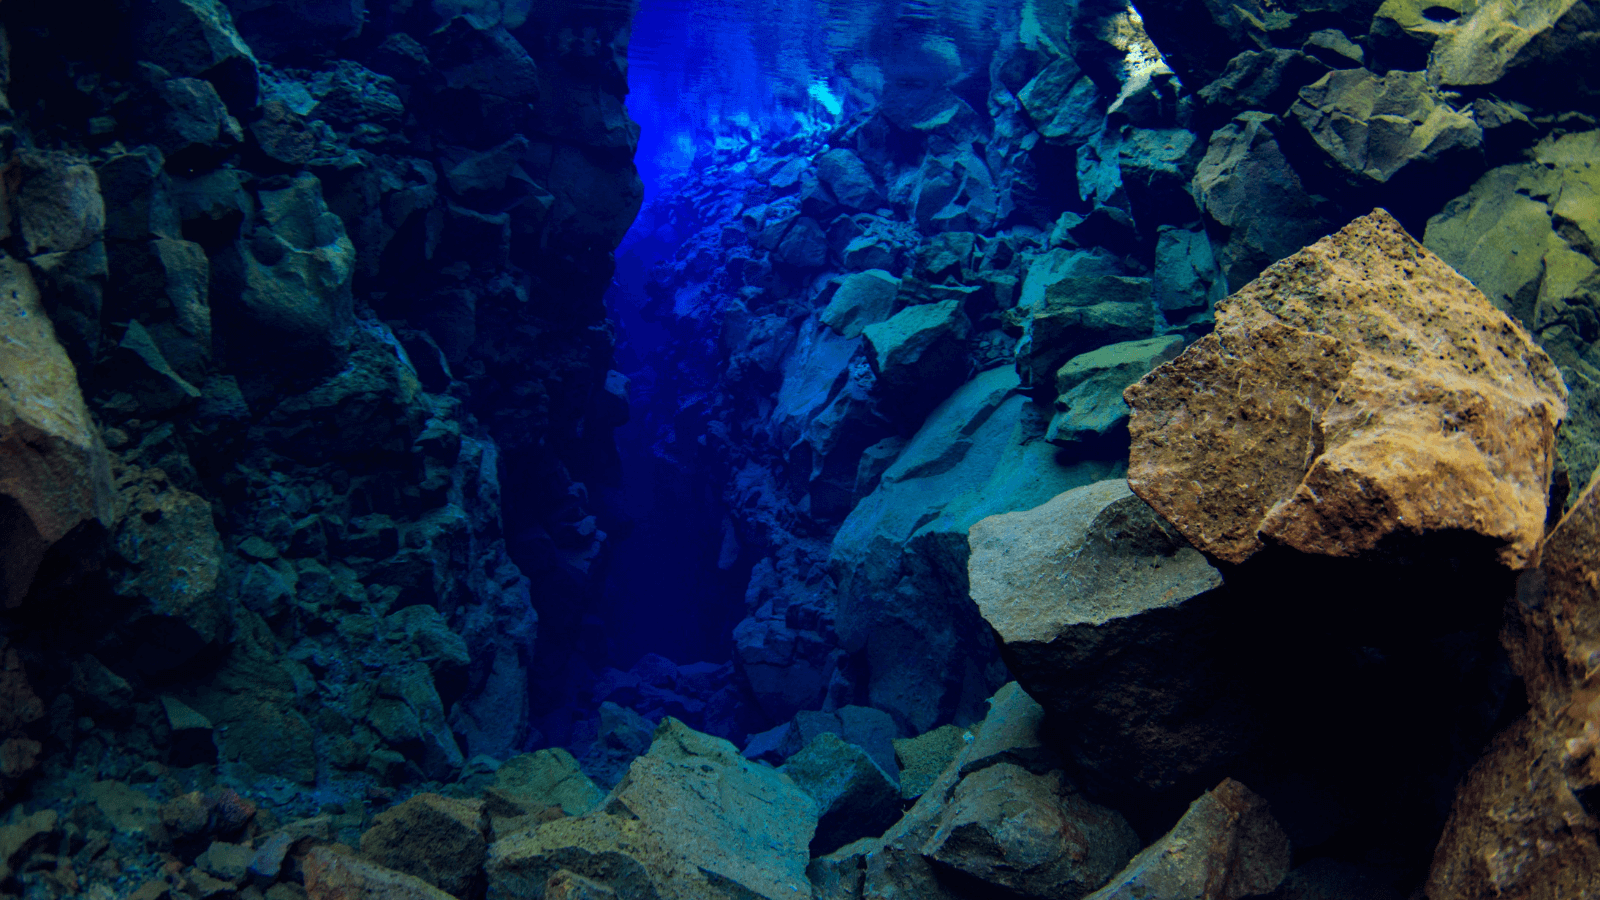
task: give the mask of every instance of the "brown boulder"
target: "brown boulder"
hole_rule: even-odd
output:
[[[487,853],[487,824],[483,801],[454,799],[431,793],[423,793],[375,816],[372,827],[361,836],[361,851],[364,856],[384,866],[422,879],[456,896],[468,896],[479,881]]]
[[[59,343],[26,265],[0,256],[0,315],[7,339],[0,343],[0,488],[0,544],[7,548],[0,560],[0,608],[14,608],[21,603],[48,548],[81,523],[95,519],[108,526],[112,520],[112,485],[107,453],[83,401],[73,365]]]
[[[324,846],[311,849],[302,862],[305,892],[309,900],[456,900],[452,896],[420,879],[358,858],[335,847]]]
[[[1377,210],[1273,266],[1217,307],[1217,330],[1125,392],[1132,414],[1131,487],[1201,550],[1229,562],[1242,562],[1270,541],[1309,553],[1349,558],[1393,536],[1455,530],[1493,541],[1503,564],[1520,569],[1529,564],[1543,530],[1557,425],[1566,411],[1566,391],[1554,364],[1522,328],[1493,306],[1468,281],[1409,236],[1387,212]]]
[[[1437,848],[1427,883],[1427,896],[1436,900],[1552,900],[1595,896],[1593,887],[1600,883],[1600,687],[1592,673],[1600,640],[1600,478],[1595,478],[1543,545],[1539,567],[1524,574],[1518,586],[1516,611],[1520,614],[1503,635],[1518,675],[1525,680],[1530,708],[1523,719],[1499,735],[1459,788],[1452,813]]]

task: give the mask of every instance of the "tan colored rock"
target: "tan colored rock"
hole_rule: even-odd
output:
[[[1125,392],[1133,412],[1130,486],[1199,549],[1229,562],[1242,562],[1271,541],[1303,552],[1346,557],[1371,549],[1390,536],[1449,530],[1480,535],[1495,543],[1500,561],[1517,570],[1530,564],[1543,531],[1557,425],[1566,412],[1566,391],[1554,364],[1522,328],[1488,302],[1468,281],[1410,237],[1388,213],[1377,210],[1279,263],[1217,306],[1217,330]]]
[[[80,523],[94,518],[109,526],[112,520],[112,485],[107,453],[82,398],[73,366],[59,343],[26,265],[0,256],[0,365],[0,505],[10,510],[0,520],[0,542],[7,550],[0,558],[0,607],[13,608],[21,603],[47,549]]]
[[[455,896],[468,896],[480,880],[488,846],[485,836],[488,826],[483,801],[447,798],[434,793],[423,793],[375,816],[372,825],[361,837],[361,851],[364,856],[384,866],[422,879]]]
[[[333,846],[312,848],[302,862],[305,889],[309,900],[456,900],[451,895],[414,876],[398,872],[358,858]]]
[[[1539,567],[1524,574],[1518,585],[1518,618],[1503,635],[1515,669],[1526,685],[1530,709],[1523,719],[1498,736],[1458,789],[1454,807],[1437,848],[1426,887],[1429,900],[1576,900],[1600,896],[1600,674],[1595,667],[1600,658],[1600,478],[1594,479],[1543,545]]]

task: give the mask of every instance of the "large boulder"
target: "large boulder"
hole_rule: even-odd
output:
[[[1555,428],[1566,411],[1566,392],[1555,366],[1521,327],[1492,306],[1472,284],[1409,236],[1387,213],[1378,210],[1273,267],[1217,308],[1218,329],[1126,391],[1133,414],[1129,484],[1200,550],[1229,562],[1243,562],[1270,540],[1309,553],[1352,557],[1398,535],[1453,531],[1479,535],[1513,569],[1528,565],[1542,533],[1555,449]]]
[[[1122,276],[1063,277],[1046,288],[1042,304],[1032,308],[1023,323],[1023,338],[1017,347],[1016,364],[1024,386],[1035,388],[1036,399],[1049,400],[1054,396],[1056,370],[1073,357],[1097,347],[1149,337],[1154,327],[1151,280]]]
[[[140,59],[152,61],[176,76],[202,78],[212,83],[231,109],[242,115],[254,107],[258,94],[258,64],[251,50],[236,31],[228,8],[219,0],[135,0],[127,16],[135,25],[130,36],[133,48]]]
[[[8,339],[0,345],[0,496],[9,513],[1,518],[0,539],[8,549],[0,562],[0,606],[12,609],[21,603],[48,548],[82,523],[96,521],[109,528],[113,520],[112,481],[107,452],[82,397],[74,367],[59,343],[27,266],[0,255],[0,312]]]
[[[958,300],[945,301],[908,307],[885,320],[862,329],[870,350],[869,357],[880,388],[893,408],[889,413],[899,421],[915,422],[959,384],[967,373],[966,342],[972,327]]]
[[[1483,130],[1472,118],[1449,105],[1428,82],[1427,73],[1394,71],[1381,75],[1362,69],[1335,70],[1303,89],[1289,112],[1339,168],[1360,182],[1385,184],[1407,168],[1410,185],[1417,183],[1415,169],[1439,166],[1461,167],[1482,150]]]
[[[649,752],[637,759],[603,806],[585,816],[561,819],[498,840],[491,847],[487,868],[490,898],[542,897],[547,881],[562,868],[603,884],[623,900],[709,900],[759,897],[768,900],[807,900],[812,894],[804,872],[817,819],[816,802],[778,772],[743,759],[730,743],[695,732],[669,716],[658,729]]]
[[[1227,779],[1194,802],[1180,820],[1165,836],[1139,853],[1127,867],[1087,900],[1143,900],[1147,898],[1201,897],[1230,900],[1267,895],[1274,891],[1289,873],[1290,847],[1288,838],[1273,817],[1266,801],[1237,781]]]
[[[873,211],[884,205],[885,199],[873,176],[859,156],[847,149],[835,148],[818,155],[816,162],[818,179],[841,205],[854,210]]]
[[[834,733],[824,732],[809,742],[797,753],[789,757],[779,771],[788,776],[818,804],[819,818],[816,834],[810,845],[812,856],[825,855],[859,838],[879,836],[900,817],[900,790],[864,749],[846,741]]]
[[[853,508],[833,539],[829,564],[841,591],[834,622],[843,647],[865,659],[869,704],[893,714],[907,733],[921,733],[945,721],[972,722],[976,704],[1000,683],[1001,667],[989,632],[967,593],[967,528],[988,515],[1036,506],[1070,488],[1116,474],[1116,463],[1086,461],[1064,466],[1056,458],[1056,448],[1042,440],[1047,415],[1020,393],[1016,372],[1008,366],[980,373],[932,411],[909,443],[882,474],[877,488]]]
[[[457,897],[468,896],[481,880],[482,868],[487,855],[485,835],[487,824],[483,801],[454,799],[423,792],[374,817],[371,827],[362,834],[360,847],[363,857],[391,869],[420,878],[432,885]]]
[[[888,319],[893,311],[900,280],[879,268],[842,276],[828,304],[817,317],[838,335],[847,338],[858,337],[865,328]]]
[[[1543,545],[1538,568],[1522,574],[1506,635],[1514,669],[1526,686],[1529,711],[1497,737],[1457,790],[1454,806],[1435,853],[1427,884],[1427,896],[1468,900],[1582,897],[1600,878],[1600,819],[1593,802],[1600,789],[1600,710],[1592,686],[1593,649],[1600,636],[1600,477],[1591,482]]]
[[[415,876],[395,871],[340,850],[337,846],[318,846],[309,851],[300,864],[306,896],[311,900],[455,900],[452,895]]]
[[[1530,329],[1558,366],[1568,387],[1570,415],[1557,435],[1557,445],[1575,492],[1600,465],[1600,367],[1595,364],[1594,348],[1600,340],[1600,173],[1593,161],[1600,158],[1600,130],[1556,136],[1537,145],[1529,162],[1492,169],[1429,221],[1423,243],[1473,282],[1498,307]]]
[[[1064,727],[1066,746],[1076,761],[1108,789],[1159,793],[1201,778],[1248,747],[1258,728],[1218,652],[1226,627],[1219,611],[1221,575],[1119,478],[1073,489],[1037,508],[987,518],[971,526],[969,576],[973,599],[996,635],[1011,673]]]
[[[937,868],[950,870],[1026,898],[1079,898],[1103,883],[1138,850],[1138,837],[1122,815],[1088,801],[1059,769],[1039,774],[1011,762],[1002,762],[971,773],[956,786],[934,832],[921,851]]]

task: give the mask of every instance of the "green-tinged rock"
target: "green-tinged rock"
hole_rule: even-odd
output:
[[[80,801],[93,804],[117,831],[129,834],[144,835],[161,825],[160,804],[144,793],[120,781],[95,781],[78,789],[77,795]]]
[[[1138,837],[1122,815],[1087,801],[1059,770],[1038,775],[1012,763],[1000,763],[969,774],[956,787],[933,835],[921,851],[933,863],[1022,897],[1073,900],[1101,886],[1139,851]]]
[[[947,300],[938,303],[910,306],[882,322],[865,327],[862,332],[869,344],[869,359],[879,384],[894,412],[911,421],[919,420],[933,402],[958,385],[967,372],[967,339],[972,328],[958,301]]]
[[[1591,97],[1600,84],[1591,68],[1593,49],[1600,40],[1600,12],[1591,0],[1485,0],[1462,9],[1463,14],[1439,31],[1428,60],[1428,74],[1435,82],[1448,88],[1468,88],[1502,84],[1524,99],[1537,103],[1551,96],[1568,97],[1574,93]],[[1426,18],[1431,8],[1419,3]]]
[[[1018,92],[1017,97],[1041,135],[1048,139],[1076,143],[1085,140],[1099,129],[1101,100],[1099,90],[1071,58],[1063,57],[1052,61]]]
[[[896,758],[900,768],[901,797],[905,800],[914,800],[921,796],[963,748],[970,737],[970,732],[953,725],[945,725],[913,738],[897,739],[893,742]]]
[[[560,819],[498,840],[491,847],[487,866],[489,898],[540,897],[550,877],[563,869],[601,883],[625,900],[709,900],[759,897],[774,900],[812,897],[804,872],[817,815],[815,802],[787,778],[770,769],[744,760],[729,742],[697,733],[669,716],[658,729],[649,752],[637,759],[603,806],[581,817]]]
[[[1229,778],[1194,802],[1169,833],[1142,851],[1102,889],[1089,896],[1088,900],[1143,900],[1154,897],[1214,897],[1218,900],[1237,900],[1269,894],[1283,881],[1290,868],[1290,842],[1271,814],[1266,801],[1237,781]]]
[[[842,277],[828,304],[819,315],[820,320],[841,337],[852,338],[859,336],[864,329],[887,320],[893,311],[900,280],[880,269],[871,269]]]
[[[257,772],[268,773],[293,781],[311,782],[317,773],[313,729],[295,707],[296,696],[294,679],[282,658],[282,651],[267,625],[256,614],[242,609],[235,612],[233,639],[224,665],[204,687],[182,699],[216,725],[218,751],[221,759],[245,763]]]
[[[1492,169],[1429,221],[1423,243],[1477,286],[1491,302],[1527,326],[1558,367],[1568,390],[1569,414],[1557,435],[1557,448],[1568,471],[1571,498],[1600,465],[1600,131],[1589,131],[1549,138],[1534,149],[1531,162]]]
[[[174,697],[163,695],[160,699],[167,718],[169,727],[175,732],[196,730],[209,732],[213,727],[211,722],[204,716]]]
[[[1482,150],[1483,131],[1472,118],[1449,105],[1429,83],[1427,73],[1394,71],[1381,75],[1362,69],[1343,69],[1330,72],[1315,83],[1303,89],[1289,112],[1342,170],[1368,183],[1385,184],[1404,168],[1459,164]]]
[[[27,150],[16,155],[17,175],[20,181],[16,196],[18,226],[28,256],[84,250],[102,238],[106,227],[106,209],[95,169],[86,161],[62,152]]]
[[[8,548],[0,564],[0,606],[12,609],[21,603],[48,548],[81,523],[95,519],[107,527],[113,522],[112,481],[107,453],[80,393],[75,369],[59,343],[26,265],[8,258],[0,258],[0,321],[7,339],[0,343],[0,449],[0,496],[13,511],[0,523],[0,542]]]
[[[253,54],[235,29],[228,8],[219,0],[135,0],[128,14],[130,22],[135,23],[131,36],[132,48],[139,58],[154,62],[175,75],[202,78],[212,82],[228,105],[242,115],[255,105],[258,93],[257,64]]]
[[[387,868],[419,878],[457,897],[470,896],[480,883],[488,846],[485,837],[488,827],[483,801],[447,798],[433,793],[422,793],[375,816],[371,827],[361,836],[360,849],[364,857]]]
[[[1147,338],[1155,327],[1150,279],[1103,275],[1103,277],[1064,277],[1047,287],[1043,301],[1023,322],[1024,336],[1017,349],[1017,367],[1023,386],[1033,388],[1036,398],[1047,401],[1054,396],[1055,372],[1068,360],[1098,346]]]
[[[831,733],[822,733],[786,761],[779,770],[816,801],[820,813],[816,833],[810,844],[810,856],[825,855],[857,839],[878,836],[900,817],[900,791],[863,749]]]
[[[1064,447],[1101,438],[1126,425],[1130,410],[1121,393],[1158,365],[1175,357],[1183,348],[1183,339],[1176,334],[1139,341],[1118,343],[1073,357],[1056,372],[1056,412],[1045,438]]]
[[[487,793],[491,797],[522,809],[524,814],[534,812],[543,807],[557,806],[568,816],[581,816],[592,810],[606,796],[580,769],[576,760],[564,748],[552,748],[515,756],[503,763]]]

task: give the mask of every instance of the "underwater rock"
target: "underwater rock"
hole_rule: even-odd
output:
[[[1046,422],[1042,413],[1019,392],[1016,373],[1010,366],[982,372],[939,405],[883,474],[876,489],[857,504],[834,536],[828,561],[840,591],[835,624],[843,647],[867,660],[867,698],[872,706],[892,713],[906,733],[921,733],[944,721],[975,715],[978,700],[1000,683],[993,638],[967,593],[967,528],[986,515],[1035,506],[1065,490],[1112,474],[1117,464],[1088,461],[1064,466],[1055,460],[1055,448],[1042,440]]]
[[[1294,102],[1301,88],[1318,79],[1327,67],[1297,50],[1269,48],[1262,50],[1246,50],[1228,61],[1224,70],[1215,80],[1201,88],[1196,95],[1207,115],[1225,121],[1246,110],[1285,110]]]
[[[1483,132],[1473,119],[1450,106],[1429,83],[1425,72],[1392,71],[1380,76],[1364,69],[1334,70],[1302,90],[1289,113],[1342,170],[1355,177],[1382,185],[1407,168],[1443,168],[1470,169],[1471,159],[1482,152]],[[1412,171],[1407,183],[1417,189],[1419,173]]]
[[[1289,872],[1291,845],[1272,815],[1266,801],[1237,781],[1229,778],[1194,802],[1169,833],[1139,853],[1127,867],[1086,900],[1134,900],[1151,897],[1214,897],[1218,900],[1239,900],[1271,893]]]
[[[1425,40],[1432,38],[1427,64],[1429,78],[1446,89],[1479,89],[1490,86],[1526,102],[1545,104],[1553,101],[1580,104],[1591,101],[1600,88],[1587,63],[1600,36],[1600,12],[1590,0],[1536,0],[1522,3],[1511,0],[1487,0],[1462,9],[1460,15],[1445,23],[1423,23],[1413,18],[1421,5],[1421,19],[1433,18],[1424,4],[1400,1],[1387,3],[1374,20],[1375,33],[1380,22],[1394,25]]]
[[[857,839],[879,836],[900,817],[900,792],[887,774],[859,747],[832,733],[823,733],[814,738],[777,769],[817,802],[819,821],[809,851],[811,856],[825,855]]]
[[[1154,270],[1152,277],[1153,299],[1158,309],[1170,316],[1199,311],[1203,313],[1224,296],[1226,291],[1211,243],[1202,231],[1163,226],[1158,231]]]
[[[1472,281],[1496,306],[1529,328],[1560,370],[1569,391],[1569,415],[1557,434],[1557,447],[1573,487],[1572,495],[1600,465],[1600,370],[1591,354],[1600,336],[1600,296],[1594,287],[1600,279],[1600,174],[1593,161],[1600,157],[1600,130],[1555,136],[1535,146],[1531,162],[1492,169],[1429,221],[1423,244]]]
[[[970,323],[956,300],[908,307],[884,321],[862,328],[870,348],[869,359],[883,389],[902,402],[910,402],[909,394],[914,393],[922,397],[940,398],[957,385],[966,372],[966,340],[970,333]]]
[[[1202,211],[1220,230],[1216,257],[1229,285],[1244,285],[1272,263],[1286,257],[1321,237],[1328,229],[1317,200],[1311,196],[1275,133],[1284,126],[1276,116],[1253,111],[1240,114],[1230,123],[1212,133],[1208,147],[1190,186]]]
[[[955,725],[944,725],[916,737],[895,740],[893,745],[900,772],[901,797],[913,802],[932,784],[955,757],[964,749],[967,732]]]
[[[485,837],[488,824],[482,801],[454,799],[424,792],[376,815],[371,826],[361,835],[360,850],[364,857],[387,868],[419,878],[457,897],[470,895],[480,880],[488,846]]]
[[[453,896],[417,877],[392,870],[329,846],[319,846],[310,850],[301,862],[305,891],[309,900],[454,900]]]
[[[557,806],[568,816],[578,816],[590,812],[606,795],[583,773],[569,752],[561,748],[549,748],[529,754],[520,754],[504,762],[496,773],[493,785],[487,789],[487,795],[503,804],[521,807],[527,814],[539,806]]]
[[[817,804],[788,779],[766,767],[743,760],[730,743],[695,732],[669,716],[658,729],[649,752],[637,759],[603,806],[584,816],[557,820],[499,840],[491,846],[487,868],[490,898],[540,897],[549,878],[564,868],[607,886],[621,897],[704,898],[758,897],[779,900],[811,896],[804,872],[817,819]]]
[[[986,621],[994,628],[1010,672],[1063,728],[1063,740],[1073,759],[1108,789],[1159,793],[1202,776],[1247,748],[1259,729],[1226,667],[1220,637],[1227,630],[1216,604],[1222,576],[1120,479],[1073,489],[1037,508],[988,518],[971,526],[969,570],[972,595]]]
[[[1140,849],[1136,833],[1120,814],[1087,801],[1059,770],[1037,775],[1013,763],[998,763],[967,775],[955,788],[934,832],[921,852],[937,866],[1027,898],[1078,898],[1101,886]]]
[[[16,154],[17,176],[20,182],[16,193],[17,225],[27,255],[34,256],[84,250],[102,239],[106,228],[107,214],[96,171],[88,162],[63,152],[27,150]]]
[[[1543,529],[1557,424],[1566,411],[1566,393],[1555,367],[1521,327],[1490,305],[1474,287],[1379,210],[1271,268],[1217,307],[1217,330],[1128,390],[1133,445],[1128,482],[1201,551],[1233,563],[1243,562],[1270,540],[1304,552],[1350,557],[1377,546],[1388,536],[1460,529],[1494,542],[1501,562],[1515,569],[1529,564]],[[1227,477],[1206,475],[1226,457]]]
[[[1046,435],[1048,441],[1064,446],[1102,438],[1125,426],[1130,411],[1121,393],[1155,367],[1172,359],[1183,349],[1183,338],[1174,335],[1139,341],[1116,343],[1073,357],[1058,369],[1055,376],[1056,411]]]
[[[229,11],[220,0],[136,0],[130,5],[129,18],[132,23],[131,44],[139,58],[151,61],[179,77],[202,78],[212,83],[231,109],[242,115],[255,105],[258,94],[258,63],[253,53],[236,31]]]
[[[1496,737],[1456,791],[1454,806],[1437,848],[1427,882],[1428,896],[1470,898],[1534,898],[1580,896],[1600,878],[1600,852],[1595,851],[1600,819],[1594,798],[1600,793],[1600,707],[1592,687],[1593,651],[1600,634],[1600,479],[1594,478],[1541,546],[1538,566],[1520,576],[1513,617],[1503,633],[1514,668],[1526,687],[1529,712]]]
[[[858,337],[866,327],[885,321],[893,311],[900,281],[881,269],[871,269],[842,277],[829,302],[819,315],[819,319],[842,338]]]
[[[229,112],[212,83],[196,78],[170,78],[165,71],[149,65],[141,74],[149,83],[135,96],[126,115],[143,125],[142,137],[159,150],[172,166],[185,168],[204,165],[214,159],[220,159],[244,138],[243,128]]]
[[[1042,304],[1032,307],[1023,324],[1023,336],[1016,353],[1017,368],[1024,387],[1033,388],[1036,400],[1046,401],[1055,397],[1056,373],[1068,360],[1094,348],[1149,337],[1154,325],[1151,280],[1121,276],[1062,277],[1045,287]]]
[[[353,320],[351,284],[356,253],[340,219],[326,208],[319,179],[305,174],[280,190],[262,191],[260,221],[218,266],[216,284],[221,295],[213,305],[218,315],[218,335],[231,362],[272,373],[327,372],[343,362],[349,350]]]
[[[816,159],[817,176],[821,184],[826,187],[840,204],[852,210],[873,211],[884,205],[886,201],[874,178],[858,155],[847,149],[835,148],[820,154]]]
[[[5,386],[0,411],[0,495],[13,512],[5,517],[0,539],[7,549],[0,567],[4,609],[20,606],[48,549],[82,523],[94,520],[109,528],[113,521],[113,488],[107,451],[80,393],[76,372],[57,339],[26,265],[8,258],[0,258],[0,312],[9,339],[0,344],[0,385]]]
[[[1079,143],[1089,138],[1100,126],[1099,108],[1103,102],[1094,83],[1070,57],[1061,57],[1051,61],[1017,92],[1017,98],[1040,134],[1047,139],[1070,143]]]
[[[57,832],[60,816],[56,811],[47,809],[25,816],[17,816],[14,821],[0,827],[0,881],[8,880],[34,851],[41,848],[49,838]]]

